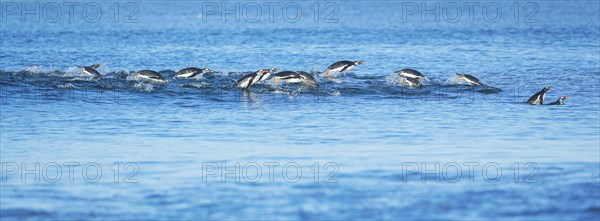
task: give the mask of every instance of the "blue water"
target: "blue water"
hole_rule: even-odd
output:
[[[304,219],[335,220],[359,219],[426,220],[438,219],[465,220],[596,220],[600,218],[600,4],[596,1],[478,2],[472,22],[463,4],[460,20],[452,21],[455,14],[438,15],[439,22],[431,15],[403,13],[410,6],[434,8],[436,2],[364,1],[319,2],[319,19],[314,22],[314,1],[280,2],[271,21],[264,2],[239,1],[240,6],[257,3],[261,7],[262,19],[253,23],[246,17],[225,17],[205,11],[208,4],[235,8],[235,1],[176,1],[98,2],[104,15],[96,22],[87,21],[80,11],[88,2],[80,2],[71,22],[67,13],[53,23],[50,15],[24,16],[9,10],[14,4],[3,1],[0,28],[0,179],[0,217],[4,220],[170,220],[177,219],[200,220],[297,220]],[[316,75],[337,60],[362,60],[366,62],[333,80],[318,78],[319,86],[275,85],[271,80],[254,86],[246,93],[231,86],[241,76],[259,69],[306,70]],[[429,79],[422,88],[413,89],[402,86],[392,72],[409,67],[423,72]],[[524,103],[530,95],[549,85],[553,86],[546,99],[551,102],[564,95],[570,96],[563,106],[532,106]],[[173,79],[174,72],[188,66],[208,67],[218,72],[192,79]],[[166,83],[136,82],[132,76],[141,69],[158,70],[170,80]],[[79,77],[77,65],[89,65],[104,62],[100,78]],[[487,86],[470,88],[453,78],[456,72],[477,75]],[[301,7],[304,15],[294,23],[283,18],[281,12],[287,2]],[[489,13],[482,17],[482,6],[492,3],[502,8],[501,14]],[[121,8],[115,23],[114,10],[115,5]],[[41,1],[39,10],[49,3]],[[515,3],[520,15],[515,17]]]

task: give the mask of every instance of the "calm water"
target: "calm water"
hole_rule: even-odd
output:
[[[422,7],[435,8],[435,2],[376,1],[318,2],[319,13],[315,12],[315,2],[280,2],[269,21],[268,2],[239,1],[239,22],[231,14],[222,21],[221,8],[234,9],[236,2],[144,1],[98,3],[103,13],[97,22],[86,21],[97,15],[80,13],[84,6],[95,3],[79,2],[71,22],[62,2],[57,5],[64,13],[56,20],[49,2],[38,2],[40,8],[51,8],[44,14],[23,16],[13,8],[35,3],[2,2],[0,34],[1,174],[0,215],[3,220],[43,219],[160,220],[184,219],[199,220],[315,219],[332,220],[363,219],[415,219],[590,220],[600,218],[600,6],[597,1],[575,1],[493,2],[502,13],[482,13],[482,8],[492,3],[480,1],[470,22],[467,7],[460,1],[461,18],[441,1],[439,22],[431,15],[422,15]],[[263,68],[277,67],[283,70],[305,70],[317,74],[337,60],[362,60],[366,62],[333,81],[320,78],[318,88],[289,85],[276,86],[269,80],[245,93],[231,86],[242,75]],[[404,68],[420,69],[429,79],[421,89],[402,87],[392,72]],[[552,101],[563,95],[571,96],[564,106],[531,106],[524,103],[530,95],[549,85],[553,86],[546,99]],[[135,82],[131,75],[144,68],[160,71],[171,81],[164,84]],[[173,79],[174,71],[189,66],[208,67],[218,72],[191,79]],[[452,77],[456,72],[473,74],[486,83],[486,87],[468,87]],[[88,65],[104,62],[101,78],[81,77],[77,65]],[[296,8],[301,8],[303,16],[292,22]],[[259,21],[251,20],[257,17],[256,6],[262,9]],[[281,15],[288,3],[295,6]],[[414,6],[414,14],[405,11]]]

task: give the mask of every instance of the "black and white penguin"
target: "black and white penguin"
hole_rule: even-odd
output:
[[[305,82],[309,84],[316,84],[316,80],[315,79],[310,73],[302,71],[299,71],[297,72],[303,80]]]
[[[240,78],[233,86],[239,88],[243,89],[247,89],[252,85],[256,83],[266,79],[274,72],[278,72],[280,70],[276,68],[273,68],[269,69],[262,69],[250,74],[248,74]]]
[[[545,87],[540,91],[536,93],[528,99],[527,103],[534,105],[543,105],[543,104],[547,91],[551,90],[553,88],[550,86],[546,86],[548,87]]]
[[[482,85],[479,79],[471,75],[467,74],[462,74],[456,73],[457,76],[459,80],[463,80],[468,84],[474,86],[480,86]]]
[[[333,74],[339,72],[343,72],[351,69],[358,65],[363,64],[365,63],[362,61],[349,61],[343,60],[345,61],[339,61],[334,63],[327,68],[323,73],[324,76],[327,77],[332,77]]]
[[[155,71],[149,70],[140,70],[142,71],[138,71],[135,75],[135,80],[139,81],[142,80],[148,80],[152,81],[165,82],[166,80],[161,74]]]
[[[83,69],[80,73],[80,75],[87,75],[93,77],[101,77],[101,74],[95,69],[102,66],[104,66],[104,64],[94,64],[90,66],[76,66]]]
[[[295,71],[283,71],[273,75],[273,77],[275,84],[279,84],[281,80],[282,81],[289,83],[298,83],[315,84],[316,82],[314,77],[308,73],[303,71],[293,72]]]
[[[417,78],[403,77],[403,79],[402,84],[406,85],[410,87],[416,88],[417,87],[421,87],[422,85],[419,78]]]
[[[402,69],[402,70],[394,72],[395,73],[402,77],[409,78],[417,79],[420,78],[425,78],[425,76],[420,72],[413,69]]]
[[[567,96],[560,96],[558,100],[547,105],[564,105],[564,100],[565,100],[569,97]]]
[[[206,68],[201,68],[191,67],[187,67],[189,68],[185,68],[178,71],[174,77],[177,78],[192,78],[198,75],[198,74],[214,72],[213,70]]]

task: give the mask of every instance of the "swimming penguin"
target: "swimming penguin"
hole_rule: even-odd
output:
[[[402,70],[394,72],[400,76],[407,78],[411,78],[416,79],[421,78],[425,78],[425,76],[421,73],[420,72],[413,69],[402,69]]]
[[[564,105],[564,100],[565,100],[569,97],[567,96],[560,96],[558,100],[547,105]]]
[[[546,86],[548,87],[545,87],[540,91],[536,93],[528,99],[527,103],[534,105],[543,105],[543,102],[545,98],[547,91],[551,90],[553,88],[550,86]]]
[[[349,61],[343,60],[345,61],[340,61],[336,62],[328,67],[323,73],[324,76],[327,77],[332,77],[332,75],[333,73],[346,71],[351,69],[358,65],[363,64],[365,63],[362,61]]]
[[[275,79],[275,84],[279,84],[280,81],[284,81],[288,83],[304,83],[311,84],[311,85],[316,83],[314,77],[308,73],[303,71],[293,72],[295,71],[283,71],[273,75],[274,81]]]
[[[316,80],[315,79],[312,75],[307,72],[301,71],[299,71],[297,72],[304,81],[305,82],[309,84],[316,84]]]
[[[101,74],[95,69],[102,66],[104,66],[104,64],[94,64],[90,66],[76,66],[83,69],[80,73],[80,75],[86,75],[94,77],[101,77]]]
[[[138,71],[135,75],[135,80],[139,80],[137,81],[144,80],[150,80],[154,81],[165,82],[166,80],[161,74],[155,71],[149,70],[140,70],[142,71]]]
[[[280,70],[276,68],[273,68],[269,69],[262,69],[250,74],[248,74],[239,79],[233,86],[239,88],[243,89],[247,89],[252,85],[258,82],[267,79],[273,72],[277,72]]]
[[[420,87],[421,85],[421,83],[419,79],[417,78],[403,77],[404,81],[403,79],[402,84],[406,85],[410,87]]]
[[[462,74],[456,73],[456,76],[457,74],[459,80],[463,80],[470,85],[475,86],[481,86],[480,80],[477,78],[471,75],[467,74]]]
[[[178,71],[174,77],[177,78],[192,78],[198,75],[198,74],[214,72],[213,70],[207,68],[203,68],[187,67],[189,68],[185,68]]]

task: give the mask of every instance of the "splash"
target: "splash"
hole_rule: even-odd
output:
[[[134,89],[141,92],[151,92],[155,89],[153,84],[142,82],[138,82],[133,85],[133,87]]]
[[[183,88],[198,88],[205,89],[210,87],[210,84],[206,82],[201,82],[199,83],[187,83],[180,85]]]
[[[58,84],[53,86],[54,88],[61,89],[74,89],[76,88],[75,85],[74,85],[70,83],[67,83],[63,84]]]

